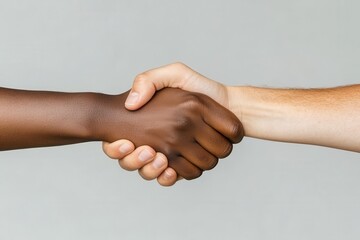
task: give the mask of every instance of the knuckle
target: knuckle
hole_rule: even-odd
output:
[[[105,143],[103,143],[102,146],[103,151],[109,158],[114,159],[122,158],[124,156],[119,155],[121,154],[116,154],[116,150],[115,152],[110,145],[111,144]]]
[[[227,142],[224,147],[224,149],[222,153],[217,157],[221,158],[225,158],[230,155],[233,149],[233,145],[231,143]]]
[[[176,121],[176,129],[177,129],[181,131],[191,128],[189,127],[192,126],[192,121],[189,117],[183,116],[181,117],[179,117]],[[177,143],[178,141],[177,137],[175,140],[173,137],[172,141],[173,139],[173,144]]]
[[[141,170],[138,171],[139,174],[144,180],[149,181],[153,180],[157,177],[152,174],[147,173]]]
[[[146,73],[142,73],[138,75],[135,77],[134,83],[137,84],[141,84],[147,81],[147,75]]]
[[[203,171],[199,169],[195,169],[191,171],[187,176],[182,176],[187,180],[193,180],[200,177],[202,175]]]
[[[118,163],[121,168],[127,171],[132,171],[137,170],[135,169],[137,168],[132,165],[128,163],[130,162],[123,160],[119,160]]]
[[[184,103],[183,107],[189,109],[198,109],[198,108],[201,104],[202,103],[202,99],[201,99],[200,95],[192,93],[188,93],[184,98],[183,103]]]
[[[206,163],[204,168],[202,169],[205,170],[210,170],[214,168],[216,167],[214,166],[216,166],[218,162],[218,158],[214,157],[215,156],[211,156],[205,159],[205,163]]]
[[[187,68],[187,66],[183,63],[179,61],[177,62],[176,62],[170,65],[173,67],[180,70],[181,69]]]
[[[230,135],[234,142],[237,143],[241,141],[243,137],[244,134],[243,127],[240,121],[237,121],[233,123],[231,127]]]

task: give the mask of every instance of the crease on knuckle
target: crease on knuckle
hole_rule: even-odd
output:
[[[233,149],[233,145],[231,143],[227,143],[224,148],[223,152],[219,155],[219,158],[224,158],[228,157],[231,153]]]

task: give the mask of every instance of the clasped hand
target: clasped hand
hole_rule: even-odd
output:
[[[219,158],[223,158],[227,156],[232,152],[232,143],[237,143],[243,138],[243,129],[241,124],[237,117],[231,112],[207,96],[199,93],[193,93],[178,89],[167,88],[157,92],[150,102],[140,109],[136,111],[124,111],[124,105],[128,92],[115,97],[103,105],[107,108],[106,114],[111,114],[111,116],[103,116],[113,120],[105,122],[107,130],[101,138],[110,141],[114,141],[120,137],[131,140],[137,146],[147,145],[152,147],[155,151],[163,153],[168,159],[168,166],[175,170],[178,176],[189,180],[199,177],[203,171],[211,169],[216,166]],[[114,122],[113,119],[119,120]]]

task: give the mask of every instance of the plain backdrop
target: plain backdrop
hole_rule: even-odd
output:
[[[194,1],[184,0],[121,1],[117,0],[10,0],[0,0],[0,86],[13,88],[64,91],[93,91],[113,94],[128,91],[135,75],[148,69],[177,61],[181,61],[207,76],[226,84],[300,88],[326,87],[360,83],[360,20],[360,1],[324,0],[236,0],[231,1],[209,0]],[[119,168],[116,161],[110,160],[103,154],[100,143],[89,143],[62,147],[0,152],[0,239],[19,240],[65,239],[69,240],[88,239],[185,239],[308,240],[360,239],[360,154],[321,147],[271,142],[246,138],[236,146],[231,156],[221,161],[213,171],[207,172],[199,179],[189,182],[183,181],[170,188],[159,187],[156,182],[145,182],[134,172],[127,172]]]

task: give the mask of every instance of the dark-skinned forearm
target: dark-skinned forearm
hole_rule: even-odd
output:
[[[51,146],[71,144],[92,141],[108,141],[102,127],[104,118],[100,115],[107,115],[105,103],[113,100],[114,96],[96,93],[64,93],[56,92],[16,90],[0,88],[0,150],[6,150],[26,148]]]

